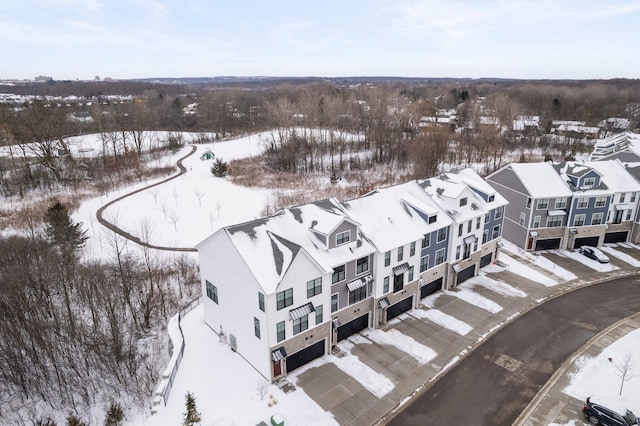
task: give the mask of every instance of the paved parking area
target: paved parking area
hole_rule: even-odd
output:
[[[359,382],[357,374],[350,375],[335,364],[333,356],[325,357],[324,362],[297,375],[297,386],[301,388],[324,409],[332,413],[336,421],[342,425],[374,425],[386,414],[404,400],[445,372],[450,365],[480,344],[490,333],[508,322],[515,315],[519,315],[550,295],[587,282],[592,279],[612,273],[599,273],[583,263],[553,251],[540,254],[562,268],[575,274],[579,279],[564,283],[562,278],[526,259],[510,254],[514,259],[538,273],[559,283],[555,286],[544,285],[505,268],[487,268],[490,272],[482,272],[488,279],[502,282],[525,293],[523,297],[503,291],[471,281],[451,291],[441,291],[419,302],[418,311],[408,311],[374,332],[381,333],[393,330],[434,351],[437,355],[428,362],[422,363],[395,344],[381,344],[368,337],[366,331],[354,338],[347,339],[348,350],[345,356],[355,357],[370,369],[390,380],[395,388],[380,398]],[[462,335],[447,327],[425,318],[424,313],[430,310],[437,310],[471,327],[469,332]],[[455,292],[470,291],[499,305],[503,309],[498,312],[491,312],[475,304],[457,297]],[[575,401],[542,400],[540,404],[544,407],[548,404],[562,404],[568,412],[556,418],[581,419],[580,401],[576,412]],[[640,250],[629,247],[614,248],[640,260]],[[625,262],[615,258],[616,264],[621,263],[621,271],[633,269]],[[563,399],[561,392],[555,398]],[[526,425],[544,424],[533,422]]]

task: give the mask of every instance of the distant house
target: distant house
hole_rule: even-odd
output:
[[[624,162],[640,162],[640,134],[629,132],[622,132],[597,141],[594,145],[593,150],[589,158],[594,161],[601,160],[610,160],[617,159]]]
[[[600,129],[599,127],[586,126],[584,121],[567,121],[553,120],[550,132],[559,136],[563,136],[574,139],[597,139],[599,135]]]
[[[540,116],[518,116],[514,121],[513,119],[512,129],[514,132],[519,133],[535,134],[538,130],[540,125]]]
[[[605,136],[610,136],[610,135],[627,131],[631,128],[631,123],[629,119],[625,118],[610,118],[603,120],[597,125]]]
[[[344,202],[328,199],[282,210],[268,217],[222,228],[198,245],[204,304],[205,322],[267,379],[274,382],[303,365],[330,352],[338,342],[367,327],[378,327],[400,314],[415,308],[421,299],[442,289],[452,288],[478,274],[479,269],[495,260],[501,239],[505,199],[471,169],[375,190],[359,198]]]

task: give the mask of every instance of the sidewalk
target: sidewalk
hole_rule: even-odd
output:
[[[549,299],[590,284],[636,274],[638,269],[629,267],[609,272],[587,273],[573,280],[559,283],[552,287],[545,287],[519,275],[506,271],[486,274],[507,282],[526,293],[526,297],[508,297],[495,294],[491,296],[503,309],[495,314],[472,307],[459,299],[445,294],[437,298],[434,308],[447,313],[469,324],[474,329],[466,335],[459,335],[412,315],[412,310],[402,321],[389,323],[383,330],[394,329],[433,349],[437,354],[430,362],[419,364],[405,353],[387,345],[378,345],[374,351],[356,343],[351,351],[362,363],[389,378],[395,387],[383,396],[373,394],[348,375],[329,362],[318,368],[311,368],[297,375],[297,384],[324,409],[332,413],[336,421],[342,425],[362,425],[383,424],[412,399],[426,390],[452,367],[494,333],[512,320]],[[559,370],[525,410],[515,424],[521,426],[539,426],[567,419],[576,419],[576,413],[581,414],[582,401],[577,401],[563,394],[561,390],[566,382],[568,369],[577,353]],[[579,353],[600,350],[606,337],[625,334],[631,330],[640,327],[640,315],[611,327],[586,344]],[[548,273],[525,259],[518,257],[518,261],[541,272]]]

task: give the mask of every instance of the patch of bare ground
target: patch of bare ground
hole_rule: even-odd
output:
[[[265,188],[273,190],[273,197],[263,211],[262,215],[269,215],[283,208],[300,205],[319,200],[334,197],[344,201],[359,197],[376,188],[387,186],[407,181],[413,178],[412,172],[408,170],[403,172],[392,170],[388,166],[376,167],[367,170],[337,171],[334,179],[327,173],[291,173],[274,170],[266,165],[259,157],[235,160],[230,163],[230,177],[232,182],[237,185]]]

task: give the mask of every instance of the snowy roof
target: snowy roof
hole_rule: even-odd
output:
[[[587,191],[590,193],[600,193],[602,192],[611,193],[604,179],[600,179],[598,186],[586,187],[575,187],[569,178],[569,176],[577,177],[578,178],[592,171],[601,176],[601,173],[581,162],[562,162],[553,164],[554,170],[555,169],[571,191],[578,191],[583,192]]]
[[[538,163],[512,163],[507,167],[511,168],[518,177],[527,190],[530,196],[534,198],[543,198],[568,197],[572,195],[572,192],[564,181],[550,163],[544,162]]]
[[[607,187],[615,192],[630,192],[640,191],[640,183],[630,174],[622,163],[618,160],[607,160],[605,161],[596,161],[584,162],[585,165],[592,168],[597,171],[602,175],[602,179],[606,184]]]
[[[379,252],[384,252],[408,243],[422,239],[425,234],[450,225],[452,221],[447,215],[439,213],[437,206],[415,181],[376,190],[363,197],[343,203],[345,211],[348,215],[362,224],[363,233],[375,246]],[[436,221],[432,223],[427,222],[430,216],[436,216]]]

